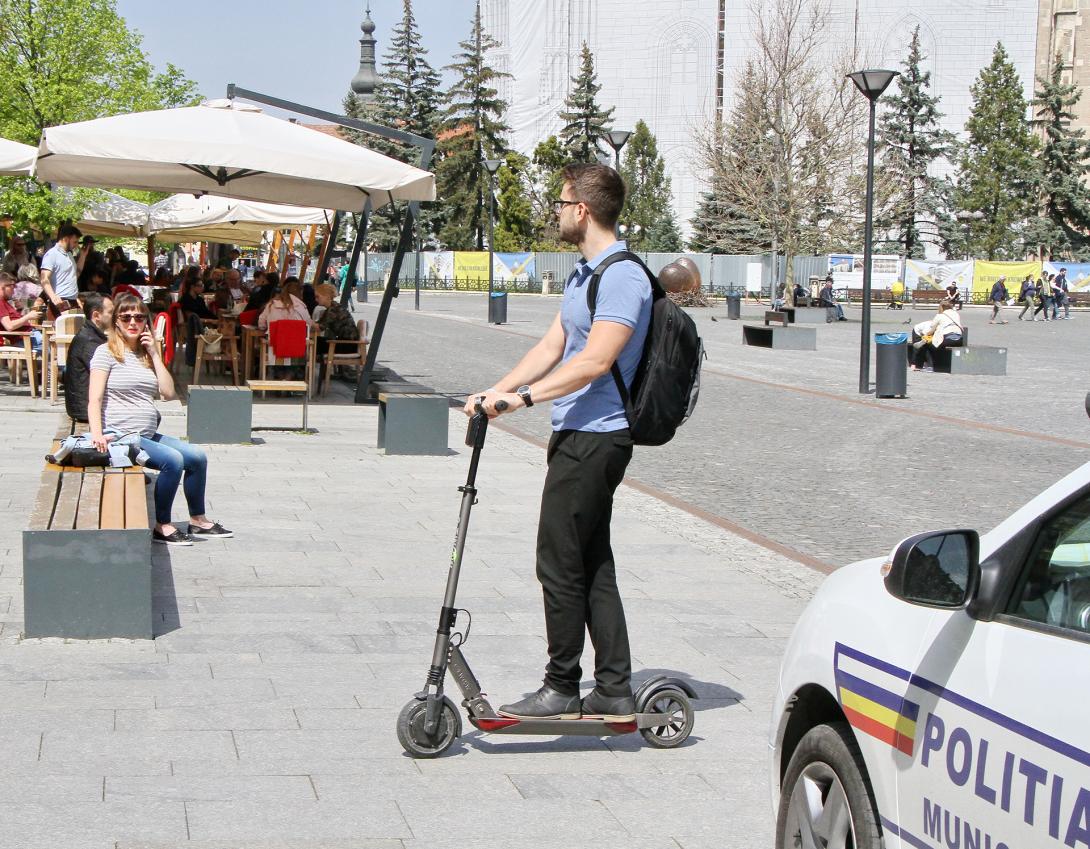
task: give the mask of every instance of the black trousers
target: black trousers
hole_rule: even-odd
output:
[[[588,629],[595,652],[595,677],[597,689],[605,696],[630,696],[631,659],[625,616],[617,585],[610,536],[613,496],[632,457],[633,444],[627,429],[606,434],[569,430],[554,433],[549,443],[547,475],[542,497],[537,543],[537,576],[542,586],[549,656],[544,683],[568,695],[578,693],[582,675],[580,661]]]

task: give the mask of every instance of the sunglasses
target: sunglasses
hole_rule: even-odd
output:
[[[117,317],[117,322],[123,324],[134,323],[142,324],[146,322],[146,316],[141,313],[129,313],[125,314],[122,314]]]

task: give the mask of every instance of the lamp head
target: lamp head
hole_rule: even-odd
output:
[[[606,136],[608,142],[615,152],[619,152],[624,146],[632,135],[632,131],[616,130],[610,130]]]
[[[899,72],[891,70],[879,69],[869,69],[855,72],[848,75],[859,90],[867,99],[873,102],[881,96]]]
[[[503,160],[499,159],[483,159],[483,164],[489,175],[495,175],[499,169],[503,164]]]

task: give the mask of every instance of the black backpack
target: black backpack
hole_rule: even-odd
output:
[[[631,395],[625,385],[618,364],[614,362],[611,371],[625,410],[634,443],[638,445],[663,445],[672,439],[678,427],[689,418],[698,400],[701,362],[704,356],[704,349],[693,319],[669,299],[656,277],[638,256],[627,250],[608,255],[596,268],[587,286],[587,302],[592,322],[595,312],[597,295],[602,273],[613,263],[626,260],[636,262],[645,272],[651,284],[653,298],[650,322],[642,356],[633,380]]]

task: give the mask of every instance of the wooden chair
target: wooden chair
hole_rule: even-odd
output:
[[[333,371],[336,366],[358,366],[361,370],[366,362],[368,342],[367,335],[367,322],[361,319],[357,323],[359,339],[355,340],[328,340],[323,366],[324,370],[324,377],[320,394],[324,397],[328,391]]]
[[[239,374],[239,354],[234,333],[233,322],[224,321],[219,323],[220,342],[219,353],[211,353],[206,350],[206,341],[203,335],[198,337],[192,384],[197,386],[200,381],[200,374],[203,362],[213,362],[230,363],[235,387],[240,385]]]
[[[67,352],[73,340],[83,326],[86,320],[83,314],[77,311],[69,311],[60,315],[55,321],[53,333],[49,336],[48,367],[48,384],[51,403],[56,403],[60,369],[66,365]],[[45,394],[45,381],[46,377],[43,373],[43,397]]]
[[[296,365],[302,359],[305,367],[305,382],[308,387],[308,396],[313,397],[314,387],[314,368],[316,357],[316,328],[308,325],[306,343],[306,352],[303,358],[286,358],[277,359],[271,349],[271,345],[266,339],[260,342],[259,374],[261,383],[272,383],[267,379],[268,366],[289,366]],[[267,390],[262,389],[262,398]]]
[[[36,374],[36,363],[40,362],[41,357],[33,351],[31,341],[31,333],[27,331],[10,331],[0,335],[0,360],[6,360],[12,383],[16,386],[21,385],[21,366],[26,365],[32,398],[38,398],[38,382]],[[19,340],[21,344],[8,345],[3,337],[9,337]]]

